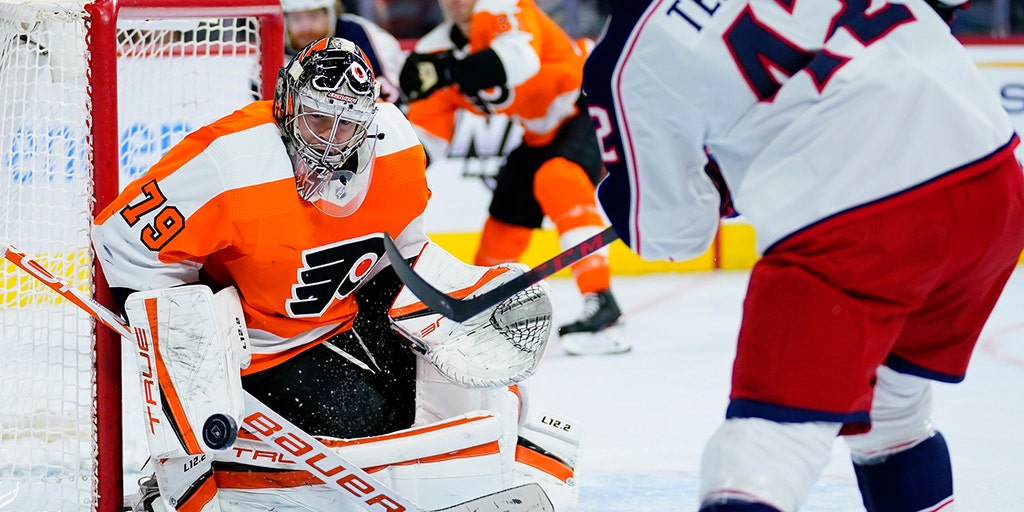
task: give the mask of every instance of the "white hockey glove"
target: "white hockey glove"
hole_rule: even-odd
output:
[[[405,287],[400,291],[389,313],[396,331],[411,341],[421,354],[447,378],[456,384],[474,388],[490,388],[514,384],[525,379],[534,373],[546,347],[551,331],[552,304],[548,285],[541,281],[463,323],[458,323],[428,309]],[[450,294],[462,292],[469,297],[481,294],[525,272],[529,268],[520,264],[503,264],[492,267],[482,267],[465,264],[435,244],[427,242],[412,268],[440,290]]]

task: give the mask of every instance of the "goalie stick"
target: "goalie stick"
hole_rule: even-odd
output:
[[[245,391],[245,417],[240,421],[246,429],[281,455],[294,460],[327,485],[333,488],[359,507],[370,512],[553,512],[553,504],[538,483],[529,483],[472,499],[456,505],[431,511],[419,507],[403,496],[384,485],[312,436],[293,424]],[[117,333],[124,339],[135,339],[133,332],[121,317],[98,302],[89,295],[70,285],[38,262],[5,242],[4,257],[54,291]]]
[[[547,261],[495,288],[478,296],[467,299],[460,299],[441,292],[417,274],[403,258],[390,235],[384,236],[384,244],[392,266],[403,283],[430,309],[457,322],[463,322],[551,275],[598,251],[619,238],[613,229],[609,227],[596,235],[566,250]]]

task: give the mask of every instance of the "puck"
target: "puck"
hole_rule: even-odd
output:
[[[223,450],[231,446],[237,438],[238,427],[236,421],[227,415],[218,413],[208,417],[203,426],[202,433],[204,442],[210,449],[217,450]]]

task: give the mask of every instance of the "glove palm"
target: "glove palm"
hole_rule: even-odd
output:
[[[409,101],[425,98],[454,81],[453,68],[456,61],[451,51],[435,53],[413,53],[406,60],[400,73],[399,80],[400,87]]]

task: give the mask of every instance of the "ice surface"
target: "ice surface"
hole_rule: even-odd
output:
[[[722,419],[727,401],[729,377],[747,272],[669,274],[614,278],[613,288],[625,313],[627,332],[636,345],[631,353],[616,356],[574,357],[563,355],[557,339],[553,339],[538,371],[529,384],[530,406],[574,418],[584,430],[584,444],[578,471],[581,512],[651,512],[696,510],[699,460],[705,442]],[[1014,274],[981,339],[964,383],[935,385],[936,422],[948,440],[953,459],[958,512],[1019,512],[1023,507],[1024,446],[1020,434],[1024,413],[1024,271],[1023,266]],[[844,443],[835,443],[834,456],[802,512],[863,512]],[[556,300],[556,325],[574,318],[582,304],[571,279],[551,280]],[[142,445],[129,446],[125,456],[140,463],[146,459]],[[133,492],[136,475],[129,470],[125,485]],[[127,380],[136,377],[126,370]]]

